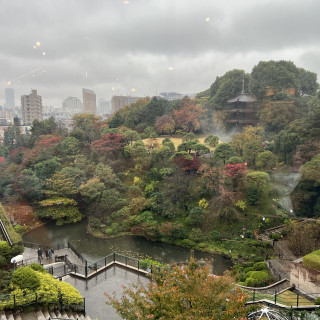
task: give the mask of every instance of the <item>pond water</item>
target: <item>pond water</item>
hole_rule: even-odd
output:
[[[113,252],[117,252],[135,258],[150,258],[159,262],[170,263],[184,261],[190,258],[190,251],[189,249],[165,243],[146,240],[145,238],[134,236],[128,236],[111,239],[102,239],[96,238],[86,232],[87,221],[83,221],[75,224],[69,224],[61,226],[57,226],[53,223],[49,223],[41,227],[34,230],[23,236],[23,241],[41,244],[50,246],[54,244],[71,242],[80,253],[89,261],[95,261]],[[232,262],[218,254],[203,253],[199,251],[195,251],[194,255],[196,259],[212,260],[214,273],[219,275],[232,266]]]

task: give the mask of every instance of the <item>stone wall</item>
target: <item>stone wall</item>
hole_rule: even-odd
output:
[[[302,261],[291,262],[290,286],[291,285],[295,285],[295,287],[300,289],[306,292],[314,294],[314,296],[320,297],[320,272],[318,271],[305,266],[302,263]]]

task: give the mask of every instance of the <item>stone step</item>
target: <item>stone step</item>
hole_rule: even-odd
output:
[[[0,320],[7,320],[6,316],[4,311],[0,311]]]
[[[6,319],[9,320],[15,320],[14,317],[13,313],[11,311],[7,311],[6,314]]]
[[[49,310],[44,310],[43,313],[45,317],[45,319],[48,319],[50,316],[49,312],[47,311]]]
[[[36,313],[35,311],[36,319],[39,320],[46,320],[46,319],[42,311],[37,311]]]

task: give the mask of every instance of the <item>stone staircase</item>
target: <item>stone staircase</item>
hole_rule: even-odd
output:
[[[0,320],[91,320],[91,319],[88,315],[86,316],[80,313],[72,312],[68,312],[62,311],[61,314],[58,310],[54,311],[43,310],[41,311],[32,312],[28,313],[24,313],[8,311],[0,311]]]

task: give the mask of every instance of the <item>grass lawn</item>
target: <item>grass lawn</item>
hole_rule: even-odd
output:
[[[176,149],[177,149],[178,145],[180,145],[182,142],[182,137],[166,136],[161,136],[157,138],[156,139],[160,146],[162,145],[162,141],[166,138],[168,138],[173,142]],[[204,144],[205,137],[197,137],[197,138],[199,141],[199,143]],[[205,144],[210,150],[211,151],[212,151],[216,148],[210,147],[211,146]],[[143,139],[143,142],[146,143],[151,139]],[[220,141],[219,139],[219,143],[222,143],[221,139]]]

